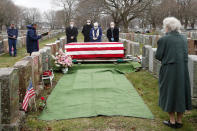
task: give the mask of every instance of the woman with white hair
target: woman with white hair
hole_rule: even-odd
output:
[[[91,30],[90,33],[90,42],[102,42],[102,30],[100,26],[99,28],[99,24],[96,22],[95,21],[94,26]]]
[[[188,66],[188,54],[187,39],[183,36],[180,33],[181,24],[179,20],[174,17],[169,17],[164,19],[163,24],[166,35],[160,39],[159,38],[157,51],[155,56],[162,64],[160,71],[159,78],[159,105],[163,111],[168,112],[170,119],[169,121],[164,121],[163,123],[168,126],[172,128],[180,128],[183,126],[182,122],[182,118],[185,111],[187,110],[191,110],[192,109],[191,98],[191,90],[189,77]],[[175,119],[175,116],[177,112],[177,119]]]

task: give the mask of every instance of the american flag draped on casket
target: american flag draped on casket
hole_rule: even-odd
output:
[[[65,49],[68,55],[69,55],[74,59],[84,59],[101,58],[123,58],[124,56],[124,47],[123,43],[113,42],[99,42],[97,43],[73,43],[67,44],[65,45]]]

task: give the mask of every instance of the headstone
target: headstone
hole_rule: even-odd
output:
[[[140,47],[139,43],[135,42],[130,42],[131,46],[130,50],[132,51],[130,51],[132,56],[139,56],[140,54]]]
[[[0,92],[1,99],[0,104],[1,108],[0,113],[0,126],[4,124],[9,124],[14,123],[17,118],[19,111],[19,99],[18,92],[19,82],[18,73],[16,69],[12,68],[0,68]]]
[[[3,42],[4,49],[4,53],[9,53],[9,52],[8,39],[4,39]]]
[[[2,41],[0,41],[0,54],[3,54],[4,52],[4,46]]]
[[[127,40],[125,40],[124,45],[125,43],[126,51],[126,55],[131,55],[130,49],[131,51],[130,47],[131,45],[131,41]]]
[[[150,68],[149,67],[149,51],[152,47],[149,45],[145,45],[142,49],[142,67],[146,69]]]
[[[19,102],[22,103],[26,92],[26,90],[29,84],[30,79],[32,76],[32,67],[30,62],[26,60],[22,60],[18,62],[14,65],[14,69],[15,68],[18,70],[19,74]]]
[[[45,48],[48,56],[48,62],[47,60],[48,64],[48,69],[51,69],[52,67],[52,57],[51,48],[49,47],[45,47],[44,50]]]
[[[157,49],[156,48],[153,48],[149,49],[149,71],[152,72],[153,72],[153,60],[155,56],[155,54]]]
[[[44,72],[49,70],[48,65],[48,56],[47,52],[45,48],[44,48],[39,51],[42,57],[42,71]]]
[[[190,78],[191,88],[192,96],[193,98],[197,98],[197,56],[195,55],[189,55],[188,64]]]
[[[22,48],[22,44],[23,40],[22,42],[22,37],[18,37],[16,47],[17,49]]]
[[[33,81],[35,89],[37,90],[38,89],[38,85],[40,85],[41,77],[42,72],[40,72],[40,68],[41,70],[42,68],[41,64],[42,66],[40,59],[40,53],[38,52],[33,52],[32,55],[34,72],[33,71],[34,75],[34,83]]]

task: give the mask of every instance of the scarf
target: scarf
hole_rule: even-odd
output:
[[[93,32],[93,38],[98,38],[100,33],[99,28],[96,30],[94,28],[92,34]],[[95,30],[96,32],[96,37],[95,34]]]

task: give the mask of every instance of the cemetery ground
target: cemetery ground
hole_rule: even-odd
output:
[[[120,116],[112,117],[101,116],[88,118],[81,118],[65,120],[44,121],[37,119],[41,112],[39,111],[31,111],[27,112],[24,122],[22,130],[25,131],[173,131],[173,130],[163,125],[162,122],[164,120],[168,120],[168,114],[163,112],[158,106],[158,80],[151,74],[147,71],[141,70],[142,71],[126,74],[126,76],[130,82],[131,81],[137,91],[152,112],[154,116],[154,120],[129,117],[124,117]],[[192,111],[187,112],[184,116],[184,126],[180,131],[197,131],[197,109],[193,109]],[[19,60],[25,56],[25,49],[20,49],[17,58],[11,58],[7,55],[0,56],[0,67],[12,66],[15,62]],[[59,80],[63,75],[62,73],[55,73],[55,78],[53,83],[53,87],[43,90],[42,96],[46,98],[48,97],[56,85]],[[46,41],[41,42],[41,47],[48,43],[54,42],[57,38]],[[78,38],[78,41],[84,41],[81,33]],[[37,100],[37,105],[39,105],[40,99]]]

